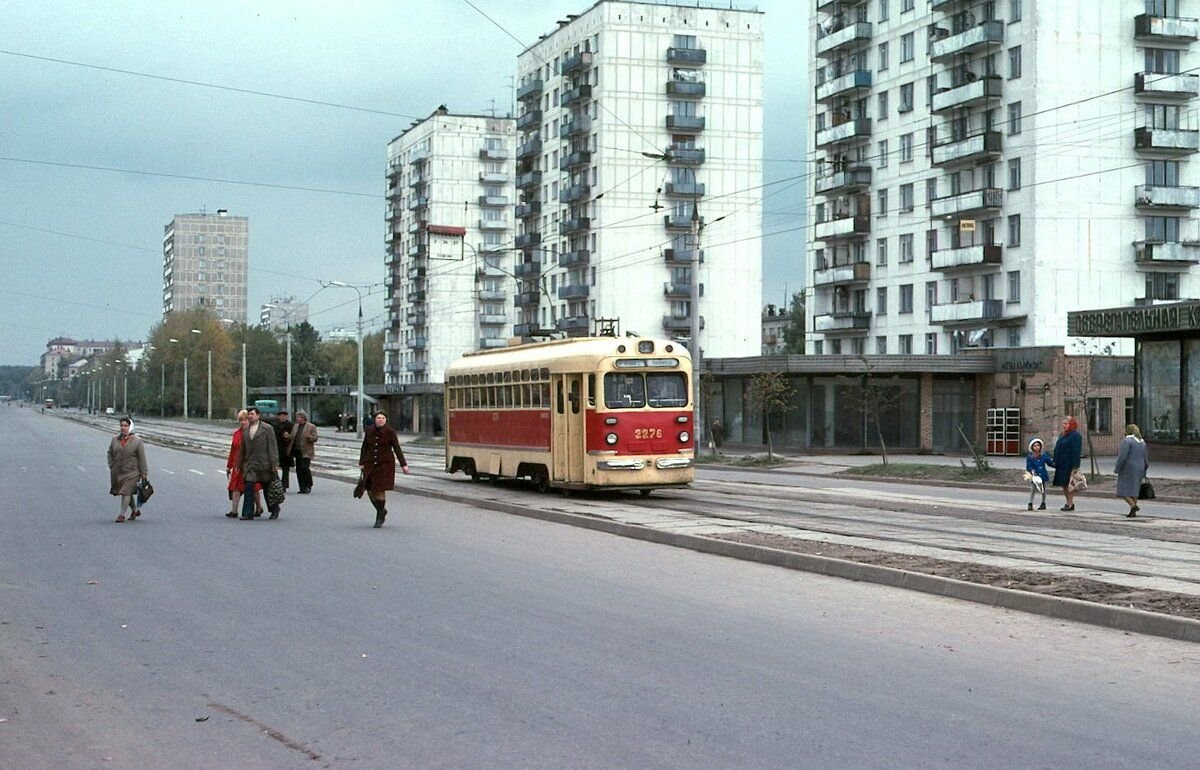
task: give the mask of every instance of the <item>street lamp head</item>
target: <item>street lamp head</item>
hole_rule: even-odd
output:
[[[345,287],[349,288],[351,285],[341,281],[333,280],[329,281],[329,285],[334,286]]]
[[[198,329],[191,329],[191,333],[196,334],[202,334],[202,331]]]
[[[169,338],[168,342],[173,343],[178,343],[179,341],[178,339],[174,338]]]

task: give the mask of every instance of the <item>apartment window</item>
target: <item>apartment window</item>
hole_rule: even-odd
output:
[[[898,112],[903,113],[912,111],[914,106],[913,101],[914,87],[912,83],[908,83],[900,86],[900,102]]]
[[[882,168],[887,167],[889,153],[887,140],[880,140],[878,143],[878,158],[877,167]]]
[[[887,287],[878,287],[876,290],[875,315],[879,316],[887,314]]]
[[[904,234],[899,236],[900,248],[900,263],[911,263],[914,257],[913,252],[913,234]]]
[[[1180,218],[1176,217],[1145,217],[1145,240],[1152,242],[1179,242]]]
[[[925,285],[926,292],[925,301],[927,311],[931,311],[934,306],[938,304],[938,285],[936,281],[927,281]]]
[[[1008,271],[1008,303],[1018,303],[1021,299],[1021,276],[1020,271]]]
[[[909,334],[899,335],[898,340],[899,353],[903,355],[911,355],[913,352],[913,335]]]
[[[815,340],[813,344],[814,344],[814,355],[823,355],[823,350],[824,346],[823,344],[823,340]]]
[[[1178,130],[1180,126],[1180,119],[1181,111],[1179,105],[1147,104],[1145,108],[1145,115],[1147,126],[1154,129]]]
[[[887,266],[888,262],[888,246],[886,238],[877,239],[877,258],[876,262],[877,266]]]
[[[1098,434],[1111,434],[1112,430],[1111,418],[1112,414],[1112,399],[1108,397],[1090,397],[1086,399],[1087,425],[1089,431]]]
[[[875,350],[876,354],[883,355],[887,353],[887,337],[880,335],[875,338]]]
[[[885,120],[888,116],[888,93],[885,89],[877,95],[877,115],[879,120]]]
[[[1179,0],[1146,0],[1145,5],[1147,14],[1154,16],[1173,17],[1178,17],[1179,13]]]
[[[1021,328],[1013,327],[1007,330],[1007,343],[1008,347],[1012,348],[1021,347]]]
[[[933,253],[937,251],[938,245],[938,229],[930,229],[926,231],[926,255],[927,259],[932,259]]]
[[[1009,79],[1016,79],[1021,77],[1022,63],[1021,46],[1014,46],[1008,50],[1009,62]]]
[[[937,334],[931,332],[925,334],[925,354],[937,354]]]
[[[909,314],[913,313],[913,284],[904,284],[899,287],[900,292],[899,295],[899,314]]]
[[[901,0],[901,13],[913,11],[915,7],[915,0]]]
[[[1021,188],[1021,162],[1019,158],[1015,158],[1008,161],[1008,190],[1017,190]]]
[[[888,69],[888,42],[883,42],[878,45],[877,52],[877,67],[878,71],[884,71]]]
[[[877,216],[882,217],[887,215],[888,211],[888,190],[885,188],[877,191]]]
[[[926,208],[931,208],[933,200],[937,197],[938,187],[938,182],[937,177],[926,179]]]
[[[914,185],[911,183],[907,183],[900,186],[900,202],[899,204],[901,212],[911,212],[914,207]]]
[[[831,353],[834,355],[838,355],[842,354],[842,345],[840,339],[831,340]]]
[[[1021,218],[1019,214],[1009,215],[1007,220],[1008,228],[1007,246],[1012,247],[1020,246],[1021,241]]]
[[[911,133],[900,136],[900,162],[911,162],[913,158],[914,135]]]
[[[1022,0],[1010,0],[1009,22],[1013,22],[1021,20]]]
[[[1145,48],[1145,73],[1177,74],[1180,70],[1180,51],[1176,49]]]
[[[1145,181],[1147,185],[1169,187],[1175,187],[1179,185],[1179,172],[1180,166],[1179,161],[1155,160],[1147,163]]]
[[[914,33],[910,32],[901,36],[901,62],[908,62],[913,60],[915,56]]]
[[[995,274],[986,274],[982,276],[982,298],[985,300],[990,300],[995,299]]]
[[[851,353],[854,355],[861,355],[865,354],[865,348],[866,338],[851,338]]]
[[[878,0],[878,11],[877,15],[878,21],[887,21],[889,18],[889,9],[891,0]]]
[[[1008,122],[1010,135],[1017,135],[1021,133],[1022,128],[1021,123],[1022,109],[1021,102],[1016,102],[1008,105]]]
[[[1162,300],[1179,300],[1179,275],[1174,273],[1150,272],[1146,274],[1145,287],[1145,295],[1147,299]]]

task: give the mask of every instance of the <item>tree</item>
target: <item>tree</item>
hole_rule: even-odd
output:
[[[1074,415],[1086,429],[1085,434],[1090,466],[1090,474],[1095,477],[1099,472],[1093,440],[1093,432],[1100,427],[1089,412],[1095,387],[1093,380],[1093,364],[1097,356],[1112,356],[1116,353],[1112,343],[1105,344],[1099,337],[1073,340],[1080,358],[1074,361],[1065,360],[1061,377],[1061,385],[1065,402],[1075,402],[1076,407],[1073,411],[1083,410],[1083,415]]]
[[[806,323],[805,315],[806,305],[803,293],[797,292],[792,295],[789,324],[784,330],[784,353],[789,354],[801,354],[805,353]]]
[[[749,397],[750,401],[762,410],[767,435],[768,459],[773,461],[773,438],[771,428],[772,416],[783,415],[793,410],[795,406],[793,399],[795,391],[784,372],[767,370],[753,375],[750,380]]]
[[[882,428],[884,416],[897,408],[901,400],[901,389],[894,374],[891,378],[883,378],[875,373],[868,358],[864,354],[859,358],[864,368],[861,383],[860,397],[862,411],[867,425],[874,425],[879,445],[883,465],[889,465],[887,448]]]
[[[299,382],[304,382],[311,378],[327,374],[321,370],[318,355],[318,346],[321,340],[320,333],[306,321],[292,328],[292,362],[294,379]]]

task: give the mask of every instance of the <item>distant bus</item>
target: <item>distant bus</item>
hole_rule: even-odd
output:
[[[52,398],[46,398],[44,404],[44,408],[54,408],[55,404],[55,400]]]
[[[254,405],[263,417],[271,418],[276,416],[279,410],[279,403],[277,400],[265,399],[255,400]]]

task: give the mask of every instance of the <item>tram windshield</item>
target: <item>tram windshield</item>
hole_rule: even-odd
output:
[[[648,405],[653,408],[682,407],[688,403],[686,379],[680,372],[632,373],[613,373],[604,374],[604,394],[605,406],[610,409],[642,408]]]

